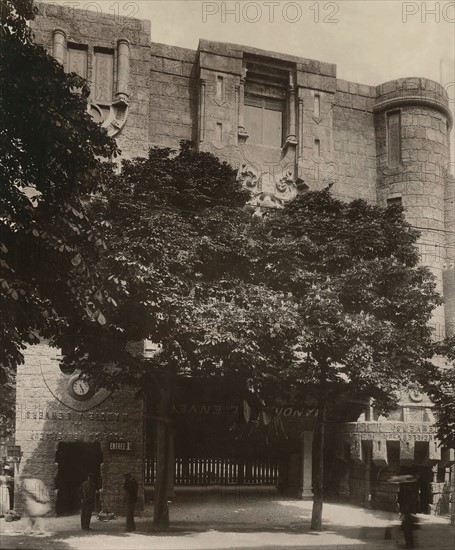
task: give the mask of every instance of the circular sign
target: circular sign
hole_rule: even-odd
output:
[[[409,396],[412,401],[417,402],[421,402],[423,399],[423,395],[421,392],[414,390],[409,392]]]

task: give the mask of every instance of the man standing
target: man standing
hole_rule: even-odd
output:
[[[136,530],[136,526],[134,520],[134,513],[135,505],[137,501],[138,489],[138,484],[135,478],[128,472],[124,477],[125,478],[124,487],[125,492],[126,512],[126,531],[131,532]]]
[[[94,482],[94,476],[88,473],[87,480],[83,482],[79,488],[79,497],[82,505],[81,512],[81,526],[82,530],[90,531],[90,524],[91,516],[95,506],[96,494],[97,488]]]

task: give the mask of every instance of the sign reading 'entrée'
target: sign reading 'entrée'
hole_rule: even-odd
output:
[[[109,444],[109,450],[111,451],[115,451],[128,452],[133,450],[132,442],[126,441],[110,441]]]

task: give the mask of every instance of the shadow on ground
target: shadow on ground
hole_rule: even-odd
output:
[[[310,532],[311,502],[285,499],[272,493],[268,495],[236,492],[226,492],[216,493],[212,491],[201,495],[179,494],[170,504],[171,528],[164,532],[153,531],[152,522],[153,510],[151,504],[147,505],[144,516],[137,519],[137,531],[133,534],[125,532],[125,518],[118,518],[109,522],[92,521],[93,532],[81,533],[78,516],[62,518],[48,518],[46,528],[53,532],[51,537],[24,536],[17,521],[12,524],[1,523],[1,550],[96,550],[118,550],[161,549],[221,550],[229,548],[241,550],[249,548],[257,550],[333,548],[386,549],[397,549],[396,540],[402,541],[402,534],[398,526],[397,514],[364,509],[353,505],[330,503],[325,504],[323,516],[324,531],[320,532]],[[454,530],[450,528],[447,521],[428,516],[421,516],[422,529],[417,532],[420,548],[440,550],[444,548],[454,549]],[[385,539],[386,530],[392,528],[391,539]],[[6,533],[4,527],[17,531]]]

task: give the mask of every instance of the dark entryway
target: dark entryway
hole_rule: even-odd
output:
[[[63,515],[72,514],[80,511],[80,503],[78,495],[78,490],[81,484],[87,477],[87,473],[92,473],[95,477],[98,486],[100,489],[101,479],[100,468],[102,461],[102,455],[99,443],[87,443],[79,442],[69,443],[61,442],[58,446],[56,454],[56,461],[58,464],[58,470],[55,482],[55,486],[58,490],[56,502],[56,515]]]
[[[417,513],[430,514],[430,504],[431,498],[430,483],[432,479],[432,472],[430,467],[426,466],[414,466],[408,467],[402,466],[400,469],[400,475],[410,475],[415,477],[416,481],[413,483],[400,484],[399,494],[400,510],[401,512],[402,503],[406,503],[413,513]]]

